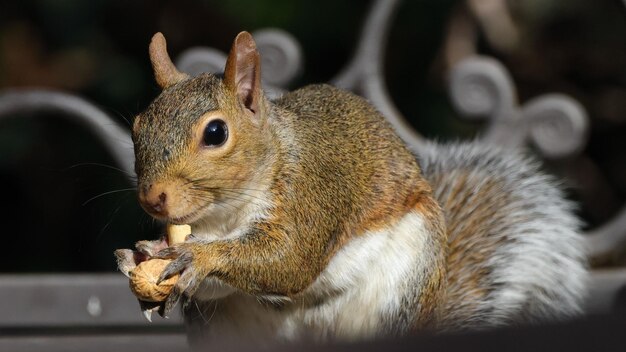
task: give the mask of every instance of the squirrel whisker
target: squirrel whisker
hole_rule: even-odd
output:
[[[122,207],[121,200],[119,204],[110,216],[110,218],[106,223],[100,230],[97,237],[99,239],[107,228],[108,228],[113,221],[115,217],[118,213],[119,211]],[[129,195],[127,194],[122,198],[125,198]]]
[[[82,206],[84,206],[90,202],[96,199],[106,195],[123,192],[136,191],[136,188],[134,187],[130,188],[120,189],[104,192],[99,194],[89,199],[82,204]]]
[[[203,203],[207,203],[209,202],[224,209],[237,211],[240,210],[240,209],[229,203],[225,202],[215,202],[214,200],[207,197],[204,197],[200,194],[191,194],[190,196],[194,201],[198,201]],[[227,206],[231,206],[228,209]]]
[[[68,170],[73,169],[78,167],[91,166],[96,166],[106,168],[113,170],[118,171],[126,176],[132,178],[130,179],[136,180],[137,178],[135,174],[132,174],[120,168],[111,165],[99,163],[91,162],[87,163],[81,163],[75,164],[66,168],[65,170]]]

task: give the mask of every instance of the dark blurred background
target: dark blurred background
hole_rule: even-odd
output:
[[[622,0],[467,0],[404,1],[396,15],[388,45],[385,70],[389,90],[396,104],[419,132],[428,137],[446,140],[471,138],[480,132],[481,124],[461,121],[452,109],[446,91],[446,71],[463,56],[475,52],[496,57],[511,71],[521,102],[548,92],[567,93],[582,103],[592,120],[589,141],[584,152],[567,160],[546,160],[548,169],[569,176],[570,196],[581,203],[580,213],[590,229],[608,220],[626,201],[626,6]],[[75,94],[94,102],[126,126],[160,92],[152,77],[146,48],[150,38],[157,30],[166,34],[171,57],[192,46],[210,46],[226,52],[238,31],[277,27],[292,33],[302,46],[306,65],[293,86],[327,81],[334,77],[349,60],[371,2],[329,0],[307,1],[275,0],[197,1],[46,0],[8,1],[0,2],[0,89],[36,87],[52,88]],[[114,162],[92,135],[55,115],[20,115],[0,122],[0,172],[2,240],[6,253],[0,260],[0,272],[86,272],[115,270],[113,249],[132,246],[136,240],[156,237],[160,228],[140,208],[124,174],[108,167]],[[624,255],[614,256],[597,265],[623,265]],[[505,13],[497,10],[498,4],[507,6]]]

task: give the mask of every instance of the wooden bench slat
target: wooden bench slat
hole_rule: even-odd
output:
[[[95,274],[74,274],[0,275],[0,312],[0,328],[79,326],[143,326],[147,328],[151,326],[179,326],[182,320],[177,308],[169,319],[163,319],[154,313],[152,323],[147,322],[140,312],[138,303],[128,288],[128,279],[118,273],[99,273]]]
[[[25,352],[34,352],[38,351],[53,352],[97,352],[101,351],[105,352],[115,351],[119,352],[128,351],[138,352],[183,351],[189,351],[185,335],[181,333],[177,334],[144,334],[134,333],[132,334],[111,334],[113,335],[102,334],[79,336],[32,336],[0,337],[0,351]]]

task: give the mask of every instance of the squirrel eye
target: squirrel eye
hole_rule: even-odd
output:
[[[228,131],[225,121],[219,120],[213,120],[208,123],[204,131],[203,140],[204,145],[209,146],[219,146],[223,144],[226,140],[228,136]]]

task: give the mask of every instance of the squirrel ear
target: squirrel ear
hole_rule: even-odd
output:
[[[238,34],[233,43],[231,50],[227,59],[224,75],[224,81],[228,88],[235,93],[244,104],[246,108],[250,110],[254,113],[258,112],[261,89],[260,66],[260,56],[257,50],[256,45],[250,33],[244,31]]]
[[[189,77],[187,74],[179,72],[171,60],[167,52],[166,41],[162,33],[158,32],[152,38],[149,48],[149,53],[156,81],[159,86],[164,89],[172,85]]]

